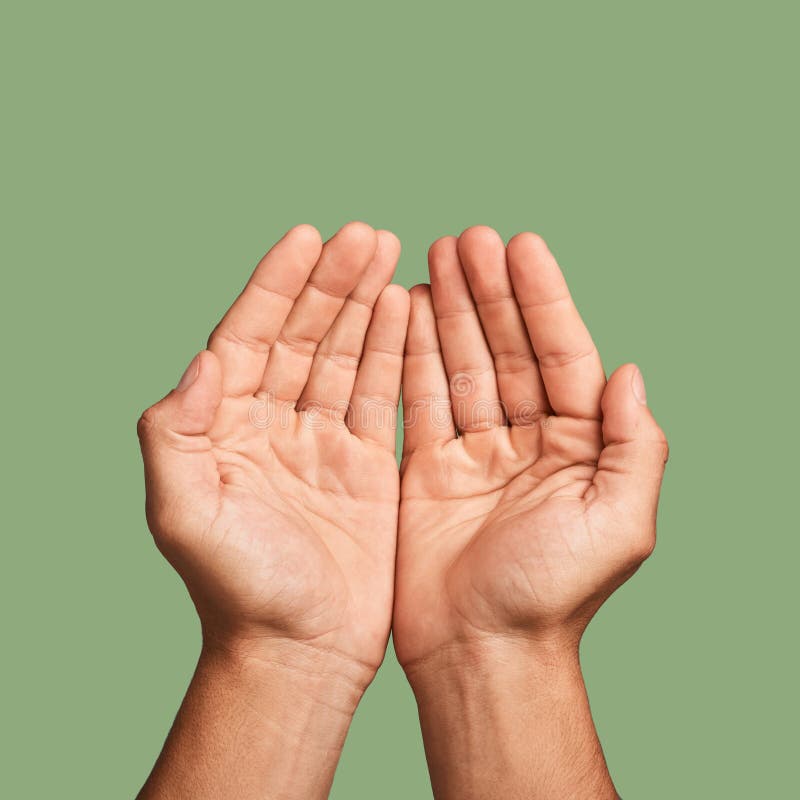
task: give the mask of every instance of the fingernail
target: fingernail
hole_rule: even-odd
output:
[[[643,377],[640,370],[637,367],[632,378],[632,390],[636,400],[642,405],[647,405],[646,392]]]
[[[199,356],[196,355],[185,371],[176,387],[176,391],[183,392],[187,390],[195,381],[199,373]]]

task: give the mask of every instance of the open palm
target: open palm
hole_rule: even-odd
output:
[[[666,454],[666,440],[645,406],[639,371],[631,365],[618,369],[607,384],[599,355],[571,299],[561,272],[541,239],[529,233],[516,236],[506,248],[492,229],[475,228],[435,243],[430,252],[431,287],[414,287],[403,381],[405,433],[394,627],[395,645],[401,662],[408,666],[452,642],[491,635],[578,635],[601,602],[636,569],[653,548],[657,497]]]
[[[148,519],[158,545],[182,575],[199,610],[206,636],[248,638],[280,636],[313,644],[376,669],[382,658],[390,626],[399,486],[395,457],[395,420],[408,309],[407,291],[389,284],[400,250],[395,236],[352,222],[323,246],[318,233],[308,225],[292,229],[264,258],[175,391],[143,414],[140,429],[147,479]]]

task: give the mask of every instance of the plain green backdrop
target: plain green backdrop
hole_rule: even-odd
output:
[[[135,422],[139,412],[173,386],[262,253],[291,225],[310,221],[327,236],[351,218],[394,229],[405,245],[397,279],[407,286],[426,279],[426,246],[475,222],[494,225],[504,237],[528,228],[545,235],[559,259],[609,370],[630,359],[642,366],[651,403],[672,444],[655,555],[600,613],[584,640],[584,665],[598,728],[618,789],[625,798],[785,798],[797,796],[797,427],[798,17],[790,3],[686,2],[658,3],[123,3],[7,3],[0,19],[2,242],[2,673],[0,797],[9,798],[132,798],[156,757],[194,665],[199,629],[181,582],[158,554],[146,529]],[[412,696],[391,652],[356,715],[335,781],[334,800],[431,797]]]

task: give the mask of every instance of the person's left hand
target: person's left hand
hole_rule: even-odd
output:
[[[607,381],[598,351],[571,298],[565,279],[544,241],[530,232],[514,236],[506,248],[494,230],[476,225],[459,236],[439,239],[429,250],[431,286],[414,287],[403,384],[405,427],[394,631],[395,648],[404,667],[470,641],[548,641],[574,654],[585,626],[605,599],[638,568],[654,547],[658,497],[667,454],[667,440],[646,405],[641,375],[634,365],[621,366]]]

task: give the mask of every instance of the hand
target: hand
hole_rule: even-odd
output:
[[[633,364],[619,368],[607,383],[600,357],[571,299],[562,274],[543,241],[529,232],[512,238],[506,249],[495,231],[479,227],[435,242],[429,253],[431,285],[413,288],[403,379],[405,430],[393,637],[396,651],[417,696],[436,798],[544,797],[616,798],[592,724],[578,663],[578,642],[587,623],[605,599],[636,570],[654,547],[656,507],[668,445],[646,406],[641,374]]]
[[[400,250],[394,235],[351,222],[323,246],[317,231],[307,225],[294,228],[261,260],[249,282],[210,337],[208,350],[195,357],[175,390],[143,414],[139,426],[145,468],[148,520],[157,544],[184,579],[200,615],[204,642],[197,670],[158,761],[139,796],[143,800],[280,797],[285,798],[326,798],[353,711],[383,658],[391,620],[399,483],[395,454],[396,413],[409,302],[406,290],[389,284]]]
[[[460,237],[439,239],[430,250],[431,287],[414,287],[403,380],[405,431],[394,637],[399,658],[406,664],[426,657],[443,645],[475,637],[526,635],[539,640],[575,642],[592,615],[613,590],[627,579],[654,548],[657,499],[667,451],[665,438],[646,407],[642,377],[632,364],[618,369],[607,384],[600,357],[570,297],[563,276],[543,241],[529,232],[512,238],[506,251],[498,234],[487,228],[471,228]]]
[[[395,420],[408,309],[408,292],[389,283],[399,255],[399,242],[392,234],[351,222],[323,246],[317,231],[308,225],[294,228],[261,260],[249,282],[210,337],[208,347],[190,365],[177,388],[143,414],[139,426],[146,473],[148,522],[159,548],[183,577],[200,615],[206,644],[254,653],[293,643],[325,656],[327,662],[365,686],[383,659],[391,618],[399,482],[395,456]]]

